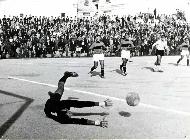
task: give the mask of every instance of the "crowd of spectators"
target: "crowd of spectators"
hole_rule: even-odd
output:
[[[100,35],[102,38],[102,40],[107,47],[106,56],[119,56],[118,46],[120,43],[121,38],[126,37],[126,35],[132,41],[136,47],[132,52],[133,57],[134,56],[151,55],[152,44],[158,39],[160,33],[164,33],[166,37],[170,51],[170,55],[174,55],[179,54],[178,47],[182,42],[184,37],[189,37],[190,27],[186,20],[175,15],[157,15],[146,13],[140,13],[139,15],[133,16],[127,16],[119,17],[115,15],[114,16],[104,15],[97,17],[84,17],[80,18],[76,17],[50,17],[24,16],[20,16],[6,17],[0,18],[0,58],[17,58],[48,57],[65,57],[90,56],[91,52],[89,50],[90,45],[94,42],[96,35]]]

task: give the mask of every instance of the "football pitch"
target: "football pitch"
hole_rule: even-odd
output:
[[[186,59],[182,60],[179,66],[175,66],[179,56],[164,56],[162,60],[162,67],[165,72],[153,72],[152,70],[156,57],[154,56],[149,56],[145,57],[133,57],[127,65],[127,76],[123,76],[118,68],[121,63],[121,58],[117,57],[105,57],[105,78],[100,78],[100,64],[92,75],[88,73],[93,65],[92,58],[56,58],[34,59],[6,59],[0,60],[0,139],[140,139],[157,139],[190,138],[190,66],[186,67]],[[80,77],[72,77],[67,80],[64,93],[62,99],[72,99],[84,101],[103,101],[108,98],[113,101],[113,107],[109,108],[94,107],[86,108],[71,108],[75,118],[84,118],[92,120],[101,119],[106,115],[106,119],[109,123],[108,128],[103,128],[99,126],[72,124],[62,124],[46,117],[43,110],[46,100],[49,98],[48,91],[56,91],[58,80],[62,77],[65,71],[74,71],[78,73]],[[134,107],[128,106],[125,100],[126,94],[130,92],[134,92],[138,93],[140,97],[140,101],[139,105]]]

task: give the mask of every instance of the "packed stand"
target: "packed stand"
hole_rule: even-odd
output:
[[[179,17],[175,15],[168,16],[166,15],[158,16],[151,14],[140,14],[136,16],[123,16],[123,17],[103,15],[99,17],[85,17],[81,18],[73,17],[42,17],[30,16],[20,17],[16,16],[12,17],[8,17],[4,16],[0,21],[0,58],[27,58],[40,57],[38,58],[47,57],[71,57],[92,56],[89,48],[94,41],[96,36],[99,35],[101,36],[103,41],[107,48],[105,56],[118,56],[119,54],[118,45],[120,44],[120,40],[124,37],[128,38],[133,42],[136,47],[132,52],[132,55],[135,56],[152,55],[152,45],[159,37],[160,33],[165,33],[170,51],[169,55],[175,55],[180,53],[178,47],[182,42],[184,37],[189,37],[189,32],[190,26],[184,19]]]

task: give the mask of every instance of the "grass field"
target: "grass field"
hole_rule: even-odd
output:
[[[8,59],[0,60],[0,138],[17,139],[53,139],[57,138],[88,139],[140,139],[154,138],[159,139],[164,138],[168,139],[179,138],[190,138],[190,79],[190,67],[186,67],[186,60],[183,60],[179,66],[175,64],[179,56],[164,56],[162,62],[164,73],[152,72],[153,64],[155,60],[154,56],[146,57],[133,57],[131,62],[127,64],[128,76],[122,76],[119,69],[121,61],[120,57],[105,57],[105,79],[99,78],[100,66],[96,69],[92,76],[88,73],[93,63],[91,58],[58,58],[36,59]],[[56,90],[58,80],[60,79],[65,71],[76,71],[80,76],[76,78],[69,78],[66,84],[66,88],[62,99],[72,99],[96,101],[103,101],[108,98],[112,99],[114,104],[112,108],[106,109],[100,107],[84,108],[79,109],[73,108],[70,110],[75,113],[75,118],[102,119],[104,114],[109,113],[106,118],[109,123],[108,128],[102,128],[98,126],[71,124],[61,124],[53,120],[46,117],[43,111],[45,102],[48,98],[48,91],[52,91]],[[125,101],[125,97],[128,92],[137,92],[141,100],[139,105],[135,107],[128,106]]]

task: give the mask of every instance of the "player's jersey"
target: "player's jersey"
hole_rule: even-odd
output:
[[[90,49],[93,50],[94,54],[99,54],[103,53],[106,48],[105,47],[104,43],[102,42],[95,42],[91,45]]]
[[[163,50],[167,49],[167,43],[168,42],[159,40],[157,41],[153,44],[153,47],[156,47],[157,50]]]
[[[184,44],[183,42],[180,46],[181,50],[189,50],[190,46],[189,44],[184,42]]]
[[[133,41],[128,41],[122,40],[120,45],[120,49],[123,50],[131,50],[134,46],[132,42]]]

